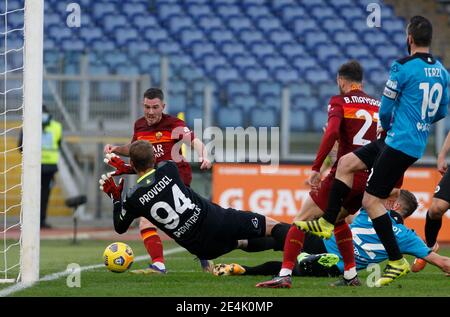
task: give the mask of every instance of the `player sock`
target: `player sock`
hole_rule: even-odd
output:
[[[270,261],[260,265],[252,267],[246,266],[242,266],[245,270],[245,275],[276,275],[280,272],[281,266],[281,262],[277,261]]]
[[[272,228],[271,235],[274,239],[274,243],[273,250],[278,251],[282,251],[284,248],[286,238],[289,231],[291,227],[291,224],[285,223],[279,223]]]
[[[394,261],[402,259],[402,255],[399,248],[392,229],[392,222],[387,212],[383,215],[376,218],[372,219],[373,226],[389,257],[389,261]]]
[[[436,242],[437,236],[442,225],[442,218],[438,219],[431,219],[429,215],[429,210],[426,215],[425,234],[426,242],[428,247],[432,248],[435,244]]]
[[[356,265],[355,261],[354,252],[352,233],[348,224],[344,221],[340,221],[340,222],[336,224],[334,231],[336,241],[339,251],[342,256],[344,263],[344,277],[348,280],[353,278],[356,274]]]
[[[164,263],[163,248],[163,246],[160,238],[156,230],[156,228],[146,228],[142,230],[141,231],[141,237],[144,243],[144,245],[147,251],[151,258],[153,263],[158,262]]]
[[[247,241],[247,246],[240,248],[248,252],[258,252],[267,250],[272,249],[274,249],[275,245],[275,239],[272,237],[263,237],[259,238],[249,239]]]
[[[329,195],[328,206],[323,217],[327,221],[332,224],[335,224],[338,215],[341,209],[344,200],[351,190],[345,183],[340,180],[335,178],[332,184],[331,190]]]
[[[305,238],[305,233],[297,228],[296,226],[291,226],[288,232],[285,240],[283,256],[282,270],[287,269],[291,271],[289,275],[293,272],[292,271],[295,265],[297,256],[302,250]],[[280,276],[288,275],[286,274],[282,275],[280,270]]]

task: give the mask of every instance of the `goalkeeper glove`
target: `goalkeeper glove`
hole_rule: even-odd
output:
[[[109,165],[115,168],[116,170],[110,175],[116,176],[124,174],[135,174],[135,172],[132,167],[128,164],[125,163],[120,157],[113,153],[107,153],[105,157],[104,162]]]
[[[104,192],[112,199],[115,201],[120,201],[121,199],[124,184],[124,180],[122,177],[119,181],[119,185],[117,186],[112,176],[112,173],[104,174],[100,178],[99,182],[100,186],[99,188]]]

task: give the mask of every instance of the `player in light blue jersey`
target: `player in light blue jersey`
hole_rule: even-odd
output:
[[[417,200],[411,192],[401,189],[399,195],[389,214],[396,239],[402,253],[415,256],[435,265],[446,273],[450,272],[450,258],[437,254],[430,249],[415,232],[404,225],[403,220],[410,216],[416,209],[418,205]],[[294,276],[338,276],[344,272],[344,263],[339,251],[334,235],[328,240],[322,240],[313,235],[307,234],[303,251],[307,251],[312,254],[304,253],[300,254],[298,263],[292,272]],[[355,257],[358,271],[367,268],[369,264],[382,262],[389,257],[373,227],[372,221],[365,210],[361,209],[350,226],[353,236],[353,242],[355,250]],[[269,275],[276,274],[281,266],[281,261],[270,261],[254,267],[236,264],[216,264],[214,271],[214,275]]]
[[[406,275],[410,270],[409,264],[402,255],[394,235],[391,220],[384,206],[384,201],[398,184],[407,169],[423,155],[431,124],[445,117],[447,113],[449,75],[445,69],[429,52],[432,36],[432,24],[423,16],[413,16],[407,27],[407,42],[410,55],[393,63],[391,69],[390,76],[385,88],[379,113],[381,126],[387,133],[385,141],[380,139],[342,157],[339,161],[335,180],[332,186],[325,215],[317,220],[311,221],[294,222],[300,229],[311,232],[321,237],[330,238],[343,200],[348,196],[353,182],[353,175],[356,171],[373,168],[372,173],[367,184],[362,204],[372,220],[374,228],[390,258],[382,277],[375,282],[377,286],[388,285],[396,279]]]

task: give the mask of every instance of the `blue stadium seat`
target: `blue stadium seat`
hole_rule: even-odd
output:
[[[308,111],[310,111],[317,108],[319,105],[319,101],[317,98],[313,97],[305,97],[301,96],[299,97],[295,97],[293,101],[293,107],[297,107],[305,109]]]
[[[238,33],[238,35],[241,40],[242,41],[247,44],[262,43],[264,40],[264,35],[259,31],[252,29],[244,29]]]
[[[368,76],[367,76],[370,82],[374,84],[379,85],[385,84],[388,79],[388,70],[377,69],[369,72]]]
[[[119,52],[114,51],[112,52],[107,52],[104,56],[104,61],[111,66],[112,65],[116,65],[126,63],[128,60],[128,58],[126,54]]]
[[[203,109],[199,107],[189,106],[187,106],[186,109],[186,113],[185,120],[187,124],[188,127],[194,127],[194,120],[197,119],[203,119]]]
[[[285,56],[290,59],[292,59],[296,57],[303,57],[306,55],[308,55],[305,48],[297,43],[288,43],[281,45],[281,53]]]
[[[328,83],[324,83],[320,84],[318,88],[318,92],[319,98],[324,98],[328,99],[332,96],[339,94],[339,90],[336,83],[334,82],[330,82]]]
[[[345,31],[349,29],[349,28],[345,21],[341,19],[335,18],[328,18],[330,19],[325,19],[322,24],[323,28],[328,31],[327,32],[331,33],[335,31]]]
[[[73,38],[66,39],[61,42],[61,48],[65,51],[78,51],[80,52],[84,50],[85,49],[85,45],[83,41],[75,37],[71,37]]]
[[[151,44],[155,46],[162,40],[166,40],[170,37],[166,30],[158,28],[153,28],[153,27],[144,31],[143,35],[146,42],[147,41]]]
[[[145,5],[142,3],[125,3],[121,5],[121,9],[127,16],[132,17],[133,17],[133,20],[137,14],[147,13],[148,16],[149,11],[149,7]]]
[[[242,107],[243,109],[247,110],[253,107],[257,107],[257,100],[254,95],[236,94],[234,95],[229,96],[229,105],[232,106]]]
[[[180,52],[182,50],[181,49],[178,43],[172,41],[166,40],[168,41],[160,41],[157,45],[158,51],[164,55],[176,54]]]
[[[252,21],[248,18],[240,15],[241,16],[235,16],[229,17],[228,22],[228,27],[234,31],[238,31],[241,29],[248,28],[252,28],[254,25]]]
[[[133,16],[131,21],[133,25],[139,32],[143,32],[149,29],[150,28],[154,29],[159,27],[159,24],[156,17],[155,16],[143,13],[138,13],[140,14],[136,14]]]
[[[236,69],[229,66],[220,66],[213,70],[213,75],[215,79],[219,83],[223,83],[238,79],[241,77]]]
[[[274,96],[278,98],[281,96],[281,87],[280,83],[272,81],[263,81],[256,84],[256,91],[258,98],[265,98],[269,96]]]
[[[216,123],[219,127],[223,129],[227,127],[243,127],[245,124],[245,115],[243,109],[240,107],[235,106],[233,107],[228,107],[222,106],[217,108],[216,115]]]
[[[269,40],[277,46],[279,46],[286,43],[291,43],[295,41],[291,33],[284,30],[274,30],[269,33]]]
[[[169,31],[174,34],[176,34],[182,30],[187,28],[192,27],[195,25],[191,17],[184,15],[174,15],[169,17],[168,23]]]
[[[347,56],[348,56],[352,59],[360,60],[361,58],[370,57],[371,55],[371,53],[369,49],[366,45],[356,44],[358,45],[353,44],[347,46],[345,51],[346,51]]]
[[[264,17],[257,19],[256,24],[259,29],[266,33],[269,33],[276,30],[283,30],[282,26],[280,22],[277,18],[267,17]]]
[[[317,132],[321,132],[323,131],[323,127],[326,125],[328,117],[326,110],[326,108],[322,109],[319,109],[313,112],[312,117],[310,118],[312,122],[312,127],[313,131]]]
[[[263,58],[264,56],[271,55],[275,53],[275,49],[273,45],[266,43],[256,43],[251,46],[251,50],[253,54],[259,58]]]
[[[216,7],[216,11],[218,15],[225,19],[227,19],[231,16],[235,16],[241,14],[241,9],[239,6],[232,4],[221,4],[223,5],[219,5]]]
[[[148,70],[148,68],[153,67],[160,67],[160,59],[159,55],[155,54],[144,54],[137,57],[137,62],[140,68],[144,70]]]
[[[295,32],[298,36],[303,36],[309,32],[314,31],[315,31],[320,28],[319,27],[315,19],[307,18],[309,19],[296,20],[295,19],[293,28]]]
[[[204,37],[204,33],[198,29],[194,28],[190,27],[192,28],[183,29],[180,33],[179,38],[180,36],[180,41],[182,45],[187,47],[191,46],[192,43],[196,41],[201,41]]]
[[[100,20],[103,26],[104,31],[108,34],[121,27],[128,27],[129,23],[127,19],[124,15],[119,14],[115,13],[117,14],[113,14],[105,16],[104,18]]]
[[[298,5],[288,4],[290,5],[286,5],[280,10],[280,14],[283,21],[289,24],[293,22],[294,21],[306,18],[310,15],[306,13],[305,8],[301,7],[297,6]]]
[[[337,45],[329,43],[321,43],[323,44],[319,44],[314,48],[317,53],[317,56],[320,61],[328,61],[330,58],[342,56],[342,51]]]
[[[226,86],[226,90],[229,96],[240,94],[248,95],[252,94],[252,88],[250,84],[248,82],[244,81],[237,80],[235,81],[229,81]]]
[[[295,69],[287,67],[280,67],[274,71],[274,76],[276,80],[283,84],[289,84],[289,83],[298,81],[300,79],[299,72]]]
[[[134,57],[138,57],[142,55],[146,55],[149,54],[152,49],[152,48],[148,42],[140,40],[133,39],[128,41],[126,47],[127,45],[128,51],[130,56]]]
[[[204,58],[205,55],[217,53],[216,49],[214,45],[208,41],[203,40],[203,41],[194,42],[192,45],[191,49],[192,55],[194,59],[200,59]]]
[[[302,132],[307,131],[309,127],[308,125],[309,119],[307,115],[307,111],[301,108],[293,108],[290,112],[289,120],[290,122],[290,130],[296,132]]]
[[[262,127],[275,127],[279,126],[279,114],[276,108],[272,107],[255,107],[250,110],[249,119],[249,125],[257,128]]]
[[[214,54],[208,54],[204,56],[202,60],[204,69],[208,73],[212,73],[217,67],[222,66],[227,64],[226,58],[216,53]]]
[[[241,54],[233,57],[232,63],[239,69],[242,70],[249,67],[256,67],[258,66],[258,62],[256,60],[252,55],[248,54]]]
[[[95,41],[91,43],[91,47],[92,51],[111,51],[118,48],[117,47],[116,44],[112,41],[105,38],[103,38],[103,39]]]
[[[219,44],[220,45],[225,42],[231,42],[236,40],[236,36],[230,31],[228,29],[220,28],[216,28],[209,31],[209,36],[212,41],[217,45]]]
[[[94,64],[90,64],[88,69],[90,74],[95,75],[104,75],[109,74],[111,73],[108,66],[104,64],[100,63],[92,63]]]
[[[245,54],[247,50],[245,46],[242,44],[234,42],[229,41],[224,43],[220,46],[220,49],[225,56],[229,58],[233,58],[234,56],[239,55]]]
[[[164,21],[165,20],[169,19],[169,18],[177,15],[181,15],[184,13],[182,8],[181,7],[177,2],[173,3],[158,3],[157,12],[159,18]]]
[[[311,32],[307,33],[305,37],[305,41],[306,47],[311,49],[319,44],[328,43],[330,42],[330,40],[327,35],[327,34],[321,31],[317,31],[315,32]]]
[[[314,17],[319,21],[324,21],[327,19],[331,19],[335,17],[337,15],[336,14],[335,10],[327,5],[323,6],[322,5],[318,5],[313,7],[311,12]]]
[[[82,27],[81,29],[80,27],[80,38],[84,40],[88,45],[91,43],[102,39],[104,36],[102,29],[98,27],[86,28]]]
[[[201,28],[205,30],[210,29],[217,28],[221,28],[225,25],[224,24],[220,18],[214,15],[207,15],[197,18],[198,20],[198,24]]]
[[[192,4],[192,2],[188,2],[186,8],[187,12],[193,17],[198,17],[198,16],[211,14],[213,13],[211,9],[208,5],[202,4]]]
[[[273,72],[280,68],[290,68],[286,59],[281,56],[277,55],[279,54],[275,54],[273,55],[269,55],[264,57],[263,60],[263,64],[269,71]]]
[[[246,7],[245,10],[246,15],[256,20],[257,20],[260,18],[271,16],[271,12],[269,11],[268,7],[260,5],[250,5]]]
[[[257,67],[248,67],[243,70],[244,78],[253,83],[269,79],[269,75],[267,70]]]
[[[92,8],[93,16],[97,18],[102,18],[108,15],[110,15],[114,14],[118,12],[117,8],[114,3],[108,2],[109,3],[96,2],[98,3],[94,3]]]
[[[349,45],[353,44],[357,45],[359,42],[359,38],[358,34],[349,30],[345,31],[338,31],[333,33],[333,38],[337,44],[338,43],[342,48],[344,48]]]
[[[180,93],[175,94],[169,93],[168,95],[167,106],[168,104],[169,113],[176,115],[180,112],[182,112],[186,111],[186,99],[184,94]]]
[[[381,23],[382,29],[389,30],[388,32],[390,33],[395,32],[397,31],[402,32],[405,34],[406,25],[404,21],[404,20],[398,17],[393,17],[395,18],[382,18]]]
[[[356,20],[360,20],[363,18],[364,21],[366,21],[367,13],[364,7],[364,10],[354,5],[345,5],[343,6],[339,6],[337,11],[341,17],[349,22],[355,21]]]
[[[316,59],[308,56],[298,56],[300,57],[295,57],[292,62],[292,64],[296,69],[302,73],[307,69],[317,66],[317,64],[318,64]]]
[[[114,33],[114,40],[117,42],[118,46],[123,46],[128,42],[134,39],[138,38],[138,33],[136,29],[129,27],[120,27],[122,28],[117,28]]]
[[[309,97],[312,96],[312,89],[310,84],[302,82],[303,83],[298,82],[296,83],[292,83],[288,85],[288,88],[290,92],[290,95],[292,99],[296,97],[301,98]]]
[[[116,66],[115,69],[116,74],[121,75],[140,75],[141,73],[138,67],[132,64],[125,63]]]

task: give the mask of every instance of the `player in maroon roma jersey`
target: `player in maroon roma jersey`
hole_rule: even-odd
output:
[[[134,125],[134,133],[131,142],[125,145],[114,145],[108,144],[104,146],[104,151],[107,155],[106,162],[117,169],[116,175],[130,173],[134,173],[133,169],[128,165],[114,166],[115,160],[111,153],[125,156],[129,156],[129,150],[131,143],[137,140],[144,140],[149,141],[152,145],[155,156],[156,164],[162,161],[169,160],[175,161],[184,184],[190,186],[192,178],[192,171],[188,162],[186,162],[181,152],[181,145],[185,143],[191,146],[198,154],[201,164],[200,169],[210,169],[211,163],[207,157],[207,152],[205,146],[186,125],[184,121],[163,113],[165,107],[163,91],[157,88],[150,88],[144,94],[144,116],[138,119]],[[141,236],[147,251],[152,259],[152,264],[146,269],[133,271],[136,273],[152,273],[157,272],[162,273],[166,272],[164,261],[162,243],[155,226],[146,219],[141,216],[139,225]],[[205,261],[201,260],[203,269],[210,269],[213,265]]]
[[[377,129],[379,102],[362,91],[363,69],[357,61],[351,61],[342,65],[338,71],[337,82],[341,94],[331,97],[328,108],[328,123],[308,181],[312,188],[309,196],[303,203],[301,209],[294,221],[315,219],[322,216],[327,207],[329,194],[332,182],[335,176],[338,161],[340,157],[376,139]],[[356,266],[353,252],[352,235],[349,227],[344,219],[346,214],[352,214],[360,209],[368,174],[367,170],[356,174],[354,178],[353,189],[343,205],[344,210],[334,230],[336,241],[344,261],[344,281],[352,281],[344,285],[360,285],[356,272]],[[256,287],[284,288],[291,287],[291,277],[297,256],[302,248],[305,238],[305,233],[293,225],[290,229],[285,241],[282,267],[279,274],[271,280],[257,284]],[[321,181],[319,171],[325,159],[332,149],[336,141],[339,145],[336,162],[327,176]],[[336,285],[341,285],[343,281],[339,281]]]

